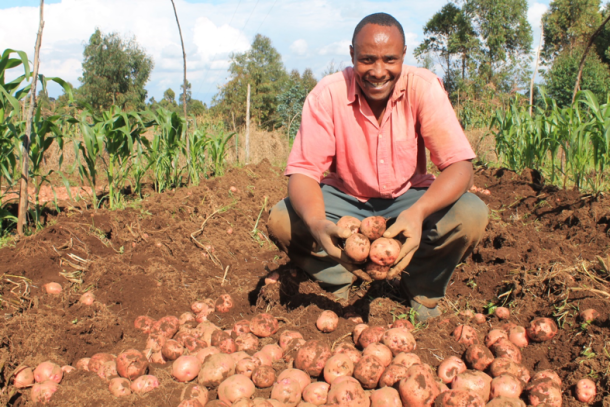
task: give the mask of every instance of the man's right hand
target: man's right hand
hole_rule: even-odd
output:
[[[308,226],[313,237],[317,244],[321,248],[332,258],[338,261],[350,261],[347,259],[344,251],[339,248],[339,239],[347,239],[351,234],[350,229],[341,228],[331,221],[324,219],[319,219],[311,222]]]

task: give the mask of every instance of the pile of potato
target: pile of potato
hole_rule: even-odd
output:
[[[326,405],[375,407],[422,406],[525,406],[524,398],[533,406],[562,406],[561,378],[549,369],[532,374],[522,364],[521,348],[528,346],[530,341],[541,342],[550,340],[559,332],[556,323],[548,318],[534,318],[526,329],[508,321],[500,328],[490,329],[482,344],[475,329],[467,324],[459,325],[453,333],[454,339],[467,347],[462,359],[455,356],[446,357],[436,369],[422,362],[414,352],[418,345],[411,332],[413,325],[404,320],[398,320],[390,326],[374,326],[358,323],[352,331],[353,344],[346,342],[331,345],[325,340],[305,340],[301,333],[286,329],[278,335],[278,342],[260,346],[259,338],[268,338],[280,331],[278,320],[270,314],[261,313],[248,320],[239,321],[230,329],[223,330],[206,319],[210,314],[228,312],[233,306],[232,298],[226,294],[214,301],[209,299],[191,304],[191,310],[178,317],[167,316],[155,321],[144,315],[135,319],[134,326],[149,336],[144,351],[130,349],[116,355],[101,353],[76,361],[76,369],[94,372],[108,384],[109,391],[116,397],[146,393],[160,386],[157,378],[147,374],[149,363],[168,364],[174,380],[186,384],[182,392],[180,407],[276,406],[305,407]],[[51,362],[43,362],[34,370],[26,366],[15,370],[13,383],[18,389],[32,386],[31,395],[33,401],[45,403],[50,400],[64,374],[76,370],[70,366],[61,367]],[[596,384],[587,378],[575,384],[575,395],[580,401],[591,403],[596,397]],[[333,332],[340,319],[333,311],[323,311],[315,324],[321,332]],[[257,389],[271,388],[270,399],[253,398]],[[590,321],[600,314],[588,309],[581,314],[583,320]],[[510,313],[506,308],[495,312],[499,318],[507,319]],[[217,399],[212,401],[209,389],[216,389]],[[472,312],[461,314],[476,321]]]
[[[344,249],[347,256],[356,263],[366,262],[364,268],[367,274],[374,280],[382,280],[386,278],[391,267],[399,256],[401,244],[398,240],[382,237],[386,229],[386,222],[385,218],[379,216],[367,217],[361,221],[354,217],[348,216],[344,216],[336,223],[340,227],[350,230],[351,234],[345,241]]]

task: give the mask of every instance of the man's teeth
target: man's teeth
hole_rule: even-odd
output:
[[[380,87],[384,86],[387,82],[388,81],[378,82],[373,82],[369,81],[370,84],[374,87]]]

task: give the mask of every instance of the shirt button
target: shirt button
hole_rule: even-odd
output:
[[[381,158],[380,163],[382,163],[383,165],[384,161],[383,158],[382,160]]]
[[[381,138],[382,138],[382,134],[379,134],[378,137]]]
[[[386,189],[386,186],[384,184],[383,188]]]

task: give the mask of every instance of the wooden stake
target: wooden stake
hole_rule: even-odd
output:
[[[175,5],[174,0],[171,0],[175,15],[180,37],[183,54],[183,71],[184,75],[183,94],[183,110],[185,121],[185,132],[187,155],[187,164],[190,168],[191,163],[190,150],[190,141],[187,132],[188,127],[187,114],[187,60],[181,27],[179,21]],[[190,171],[188,176],[190,181]]]
[[[536,61],[535,67],[532,78],[531,82],[530,89],[529,115],[532,116],[533,104],[533,95],[535,78],[537,73],[541,51],[542,44],[543,40],[543,26],[541,23],[541,32],[539,48]]]
[[[26,123],[26,128],[22,146],[21,156],[22,160],[20,186],[20,193],[18,217],[17,231],[20,236],[24,236],[24,226],[26,222],[26,218],[28,203],[28,194],[27,190],[28,186],[29,156],[29,151],[32,127],[33,114],[36,102],[36,89],[38,77],[39,63],[39,59],[44,22],[43,18],[44,6],[44,0],[40,0],[40,14],[39,27],[35,47],[34,65],[30,93],[30,103],[27,114]]]
[[[580,87],[580,82],[582,74],[582,70],[583,70],[586,57],[591,46],[595,38],[601,31],[605,25],[610,19],[610,12],[608,16],[591,36],[587,45],[584,52],[579,65],[579,69],[575,86],[572,99],[572,103],[574,103],[576,95]]]
[[[247,89],[247,101],[246,120],[246,124],[245,145],[245,163],[248,164],[249,162],[249,144],[250,112],[250,84],[248,84]]]

